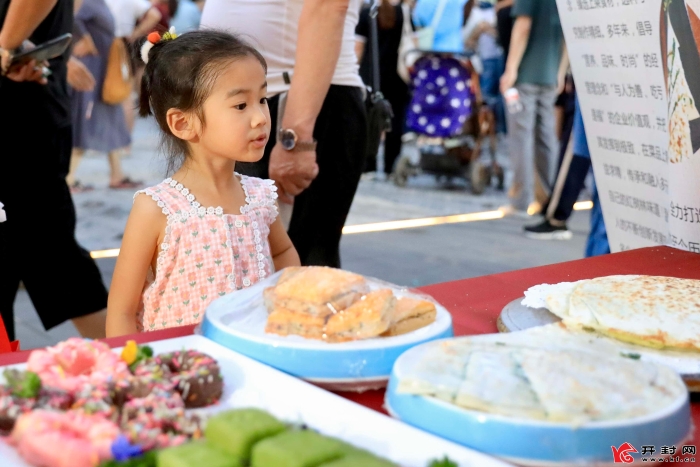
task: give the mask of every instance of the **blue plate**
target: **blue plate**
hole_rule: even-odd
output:
[[[691,421],[688,394],[684,393],[672,404],[651,415],[630,419],[587,423],[577,427],[568,424],[522,419],[465,409],[431,397],[397,393],[396,389],[404,368],[413,363],[426,346],[420,346],[412,349],[398,359],[391,376],[386,394],[386,406],[391,415],[413,426],[467,447],[525,465],[563,465],[613,462],[612,446],[618,447],[628,442],[640,452],[643,445],[655,445],[657,455],[661,446],[671,446],[679,444],[690,433]]]
[[[266,282],[217,299],[207,308],[201,329],[202,335],[230,349],[298,377],[331,386],[335,383],[342,385],[359,383],[359,387],[384,386],[398,357],[413,346],[433,340],[453,336],[451,315],[438,304],[436,321],[425,327],[404,335],[339,343],[331,343],[294,336],[282,336],[266,333],[264,329],[268,314],[263,302],[262,289],[272,284]],[[407,291],[397,291],[396,296],[411,296]]]

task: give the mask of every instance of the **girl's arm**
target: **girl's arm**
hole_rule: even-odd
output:
[[[137,332],[136,323],[136,316],[146,280],[148,271],[158,250],[159,238],[164,231],[167,221],[160,208],[150,199],[146,196],[137,196],[126,225],[120,253],[116,263],[109,296],[106,331],[107,337],[113,337]]]
[[[286,267],[301,265],[299,256],[280,219],[279,216],[270,227],[269,241],[272,256],[276,271],[278,271]]]

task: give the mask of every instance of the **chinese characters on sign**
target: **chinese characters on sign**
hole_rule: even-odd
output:
[[[610,243],[614,251],[663,244],[700,253],[700,171],[700,52],[700,28],[692,28],[690,18],[700,18],[700,0],[557,0],[561,19],[582,112]]]

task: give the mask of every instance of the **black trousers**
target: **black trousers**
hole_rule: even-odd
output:
[[[366,115],[361,88],[332,85],[325,99],[314,129],[314,137],[318,142],[317,150],[318,176],[304,192],[295,197],[293,213],[289,229],[289,235],[301,259],[302,265],[341,266],[339,249],[342,231],[362,173],[366,140]],[[254,164],[237,163],[237,171],[244,174],[269,179],[268,167],[270,154],[276,143],[276,130],[274,128],[262,159]],[[269,102],[272,122],[277,122],[278,98],[274,97]]]
[[[21,124],[2,129],[3,133],[18,144],[0,146],[0,200],[5,206],[7,221],[0,224],[0,313],[11,339],[15,338],[13,305],[20,281],[23,283],[45,328],[49,329],[69,319],[86,315],[104,309],[107,304],[107,293],[99,270],[87,251],[80,247],[75,238],[76,213],[65,177],[68,171],[72,146],[71,127],[54,128],[43,125],[36,126]]]

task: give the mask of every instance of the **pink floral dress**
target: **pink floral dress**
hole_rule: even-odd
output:
[[[137,192],[135,196],[142,193],[151,197],[167,217],[165,236],[158,255],[155,277],[150,273],[142,298],[143,305],[137,316],[137,328],[141,331],[150,331],[179,326],[198,323],[202,320],[205,309],[211,301],[226,294],[252,285],[275,272],[268,239],[271,225],[278,215],[276,203],[277,192],[273,181],[238,175],[246,196],[246,204],[241,207],[241,214],[224,214],[222,207],[203,207],[183,185],[169,178],[157,185]]]

